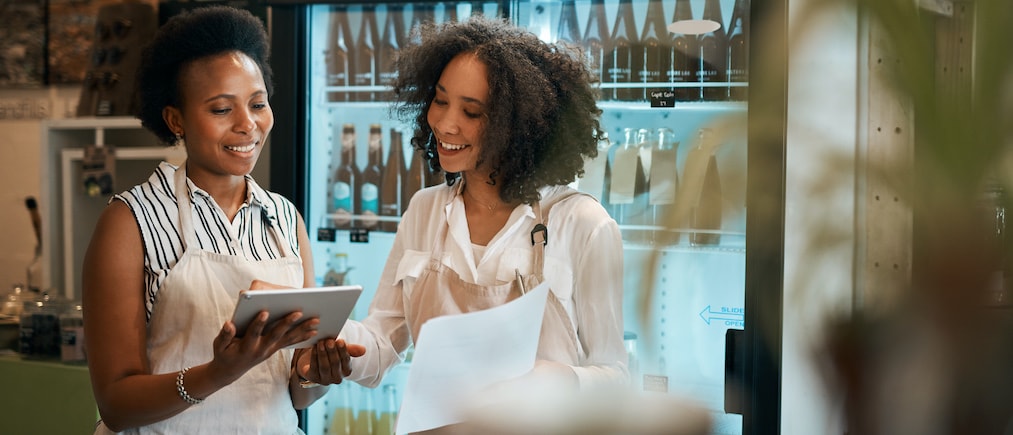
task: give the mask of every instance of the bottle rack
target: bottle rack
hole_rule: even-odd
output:
[[[699,129],[706,127],[724,131],[730,126],[737,130],[723,140],[715,153],[725,199],[720,229],[702,229],[684,225],[669,229],[653,224],[620,224],[624,237],[624,316],[627,330],[640,336],[636,351],[640,364],[639,374],[668,378],[672,391],[700,397],[715,409],[721,409],[720,371],[724,349],[719,347],[726,329],[744,327],[742,292],[746,257],[745,198],[747,101],[723,99],[685,101],[681,99],[666,107],[652,107],[652,101],[643,96],[623,100],[611,98],[613,89],[748,88],[748,81],[729,80],[710,82],[666,82],[664,76],[653,82],[600,82],[595,85],[605,97],[598,101],[602,127],[613,141],[620,140],[623,128],[672,129],[678,138],[678,171],[682,171],[689,145]],[[328,196],[323,187],[341,154],[334,136],[344,122],[357,124],[356,164],[362,169],[366,164],[367,145],[365,127],[374,122],[384,123],[384,132],[397,125],[404,131],[403,146],[407,149],[412,127],[391,119],[389,87],[382,86],[327,86],[322,79],[308,90],[313,100],[310,112],[311,144],[308,221],[311,238],[321,219],[334,219],[324,206]],[[356,238],[361,229],[335,229],[333,242],[312,241],[316,272],[322,276],[328,268],[326,260],[339,253],[348,253],[349,280],[365,288],[360,301],[371,301],[396,234],[369,230],[367,244]],[[509,3],[510,20],[530,29],[546,41],[553,40],[561,9],[559,0],[533,0]],[[330,394],[309,418],[332,429],[330,433],[346,433],[335,428],[347,399]],[[327,101],[330,93],[368,93],[376,94],[375,101]],[[675,244],[661,244],[641,235],[669,231],[682,234]],[[576,16],[583,35],[591,0],[576,0]],[[694,245],[688,239],[689,233],[719,234],[718,244]],[[646,0],[633,0],[638,29],[643,25]],[[614,23],[617,0],[604,0],[610,28]],[[352,36],[358,35],[356,18],[360,8],[349,6]],[[735,427],[736,415],[719,415],[715,421]],[[640,313],[644,297],[652,297],[651,314]],[[699,18],[705,0],[693,0],[694,18]],[[315,62],[313,77],[324,77],[324,62]],[[665,16],[672,17],[674,0],[664,0]],[[735,0],[721,0],[726,19]],[[380,222],[401,220],[397,217],[367,216]],[[355,308],[359,316],[365,316],[367,304]],[[380,5],[377,20],[383,22],[385,10]],[[640,320],[653,323],[654,328],[642,327]],[[377,406],[379,396],[374,396],[368,406]],[[316,22],[326,30],[326,18]],[[407,5],[405,21],[412,7]],[[314,54],[324,46],[316,44]],[[384,136],[384,149],[390,145]]]

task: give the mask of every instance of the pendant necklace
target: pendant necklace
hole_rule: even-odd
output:
[[[469,190],[465,189],[464,188],[464,192],[474,201],[479,205],[482,206],[486,207],[489,211],[493,211],[495,206],[484,203],[476,198]]]

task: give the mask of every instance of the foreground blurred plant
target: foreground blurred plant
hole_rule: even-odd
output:
[[[869,99],[896,98],[912,110],[915,125],[913,171],[902,162],[868,162],[868,176],[889,183],[910,205],[914,222],[911,237],[911,274],[908,286],[862,289],[869,298],[859,298],[852,312],[831,313],[822,346],[813,349],[817,360],[825,362],[829,395],[842,399],[849,433],[866,434],[1013,434],[1013,313],[1008,304],[997,307],[995,288],[1013,257],[1003,239],[1002,212],[1010,185],[1010,130],[1003,118],[1010,114],[1011,56],[1008,45],[1013,35],[1007,19],[1013,16],[1013,3],[998,1],[953,2],[956,11],[973,15],[971,35],[954,35],[960,41],[941,41],[936,33],[937,25],[952,18],[929,13],[910,0],[825,0],[812,2],[813,8],[849,6],[858,8],[899,58],[889,79],[895,95],[869,95]],[[962,44],[973,52],[974,65],[947,64],[942,46],[946,43]],[[962,75],[949,75],[967,83],[946,83],[946,68],[961,68]],[[993,188],[992,203],[982,203],[987,185]],[[832,227],[818,240],[835,240]],[[813,254],[832,247],[812,245]]]
[[[890,70],[890,95],[865,95],[869,100],[893,99],[910,111],[914,126],[911,161],[862,161],[865,177],[886,186],[910,209],[912,220],[904,251],[910,252],[910,276],[903,283],[855,288],[854,306],[824,311],[822,324],[814,328],[813,360],[824,373],[829,398],[844,407],[847,434],[1013,434],[1013,309],[1007,300],[996,299],[1013,281],[1013,238],[1005,237],[1004,214],[1013,183],[1013,123],[1004,119],[1013,114],[1013,30],[1013,2],[988,0],[971,1],[921,0],[921,3],[951,4],[956,12],[972,15],[973,30],[950,41],[940,40],[936,29],[954,18],[929,12],[915,0],[809,0],[793,22],[793,36],[822,30],[806,27],[806,16],[841,8],[856,11],[900,59]],[[804,245],[807,262],[796,279],[806,290],[785,297],[812,297],[827,285],[817,264],[834,260],[833,251],[855,250],[854,226],[843,227],[820,226]],[[828,158],[822,179],[807,192],[816,208],[842,182],[854,179],[854,152]],[[970,51],[967,64],[948,64],[942,53],[949,42]],[[691,205],[682,202],[667,219],[669,228],[680,228],[687,222]],[[647,291],[640,307],[645,319],[654,302]],[[653,262],[648,262],[646,282],[654,282]],[[761,107],[762,98],[750,102],[750,107]],[[770,123],[781,122],[775,113]]]

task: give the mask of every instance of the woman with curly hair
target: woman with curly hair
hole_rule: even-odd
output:
[[[303,220],[291,202],[260,187],[250,176],[274,123],[268,99],[271,89],[267,36],[261,21],[246,11],[225,7],[206,7],[175,16],[163,26],[143,54],[138,76],[141,123],[161,140],[186,147],[187,159],[183,165],[160,164],[148,181],[113,197],[98,221],[83,264],[83,301],[89,369],[96,402],[102,419],[95,433],[238,433],[301,434],[295,408],[304,408],[323,395],[325,388],[303,388],[306,380],[325,385],[342,379],[331,375],[329,361],[350,357],[343,341],[322,340],[312,349],[287,350],[283,348],[315,336],[318,320],[295,312],[270,324],[262,311],[240,338],[230,318],[241,289],[283,286],[289,288],[315,285],[311,254]]]
[[[550,286],[534,374],[549,375],[575,388],[604,383],[626,383],[628,372],[623,341],[622,298],[622,243],[618,226],[595,199],[566,186],[583,173],[584,158],[595,156],[601,132],[593,78],[577,52],[543,42],[531,33],[503,21],[474,17],[466,21],[421,26],[419,43],[405,47],[397,59],[396,112],[415,124],[412,145],[425,154],[432,167],[445,173],[446,183],[426,188],[413,195],[401,222],[367,317],[362,323],[348,322],[342,334],[348,343],[364,344],[366,355],[351,360],[351,379],[368,386],[377,385],[387,368],[400,362],[411,341],[426,320],[440,316],[485,309],[506,303],[544,280]]]

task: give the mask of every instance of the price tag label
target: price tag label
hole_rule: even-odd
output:
[[[653,91],[649,92],[649,98],[651,107],[664,108],[671,108],[675,106],[675,93],[671,90],[661,90],[657,91]]]
[[[369,230],[364,228],[352,228],[349,233],[349,241],[352,243],[369,243]]]
[[[661,375],[644,374],[643,377],[643,387],[644,391],[667,393],[669,389],[669,380],[667,376]]]
[[[333,228],[321,227],[317,229],[317,240],[324,242],[336,242],[336,230]]]

